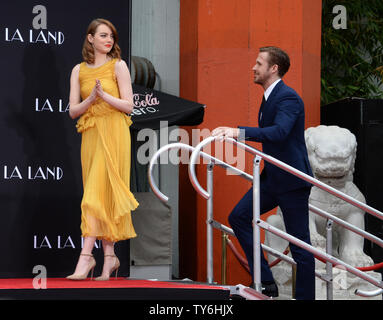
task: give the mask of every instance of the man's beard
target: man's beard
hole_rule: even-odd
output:
[[[254,78],[253,80],[255,84],[263,85],[264,84],[266,80],[265,77],[259,76],[258,74],[257,78],[254,74]]]
[[[254,76],[253,80],[255,84],[259,84],[259,85],[263,86],[269,81],[272,76],[272,74],[269,66],[269,68],[265,73],[261,74],[254,74]]]

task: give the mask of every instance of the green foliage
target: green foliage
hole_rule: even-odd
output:
[[[321,71],[321,103],[326,104],[346,97],[379,98],[383,98],[383,91],[378,87],[382,84],[383,72],[383,0],[322,0],[322,38]],[[347,10],[347,29],[335,29],[332,22],[337,15],[332,12],[335,5],[343,5]]]

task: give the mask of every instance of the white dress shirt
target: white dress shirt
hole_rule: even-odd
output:
[[[268,98],[274,88],[281,79],[278,79],[275,81],[265,90],[264,95],[266,102]]]

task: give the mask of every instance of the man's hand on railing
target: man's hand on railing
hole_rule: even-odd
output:
[[[238,138],[240,129],[236,128],[226,127],[218,127],[212,131],[212,136],[218,137],[221,141],[225,138],[234,138],[234,139]]]

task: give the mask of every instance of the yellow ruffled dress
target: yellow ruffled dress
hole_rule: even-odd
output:
[[[81,220],[82,237],[96,236],[97,238],[115,242],[131,238],[136,236],[131,217],[131,211],[137,208],[138,203],[130,190],[131,142],[129,126],[132,122],[129,116],[110,105],[100,98],[97,99],[80,118],[76,125],[78,132],[82,133],[81,152],[81,158],[84,193],[81,204],[82,215]],[[96,68],[89,68],[84,61],[80,66],[79,79],[82,99],[88,98],[95,85],[95,80],[99,79],[104,91],[116,97],[120,97],[117,81],[114,70],[117,59],[113,59]]]

